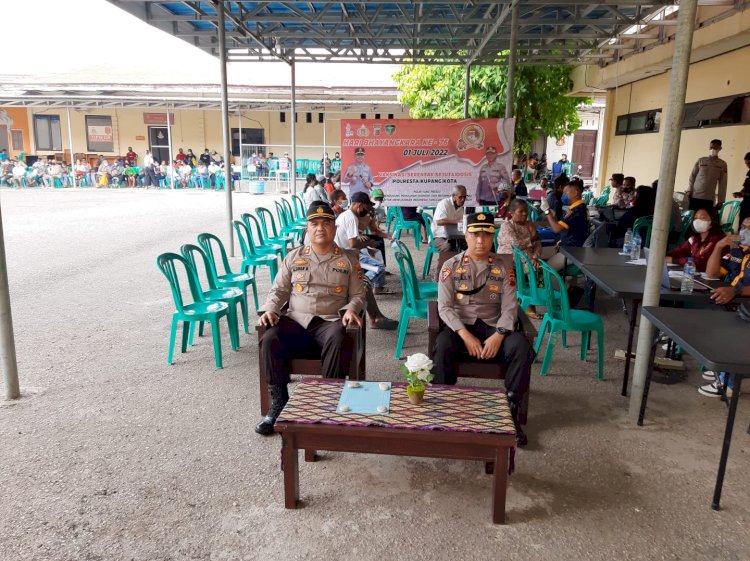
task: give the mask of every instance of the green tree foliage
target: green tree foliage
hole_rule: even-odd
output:
[[[570,97],[565,95],[571,88],[570,67],[563,65],[535,66],[518,66],[515,73],[514,94],[514,115],[516,119],[514,152],[519,155],[528,153],[540,129],[545,135],[557,138],[571,134],[580,126],[577,108],[581,103],[589,102],[588,98]],[[465,67],[452,66],[402,65],[393,77],[399,90],[399,101],[410,108],[411,118],[463,118],[465,82]],[[469,112],[470,118],[492,118],[503,117],[505,113],[507,66],[473,66],[471,70]]]

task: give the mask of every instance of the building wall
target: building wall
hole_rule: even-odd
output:
[[[608,91],[607,110],[611,118],[607,120],[605,133],[607,139],[601,172],[604,179],[617,172],[636,177],[638,184],[649,184],[658,177],[664,130],[664,120],[671,72],[667,72]],[[675,191],[685,191],[691,169],[697,159],[707,154],[710,140],[717,137],[723,141],[723,149],[719,156],[728,163],[729,192],[739,190],[747,170],[742,159],[750,149],[750,125],[732,125],[728,126],[682,130],[675,186]],[[750,46],[692,64],[689,72],[686,103],[750,92],[750,73],[738,70],[746,67],[750,56]],[[660,108],[663,112],[659,133],[615,136],[617,117],[625,114]]]
[[[8,136],[7,141],[8,149],[8,153],[12,158],[16,158],[21,151],[28,154],[31,148],[29,141],[29,130],[27,112],[27,108],[17,107],[1,108],[6,113],[7,119],[10,122],[8,126]],[[11,130],[18,130],[22,131],[23,137],[23,146],[21,150],[13,150],[11,135]]]
[[[75,154],[93,154],[87,147],[85,115],[103,115],[112,117],[114,151],[102,153],[109,156],[124,155],[130,145],[141,158],[148,147],[148,125],[144,123],[144,113],[166,113],[156,109],[136,109],[107,108],[94,111],[71,109],[70,116],[73,145]],[[19,128],[23,130],[26,153],[47,156],[62,153],[68,154],[70,150],[67,113],[65,108],[44,109],[32,108],[1,107],[14,121],[13,128]],[[179,110],[174,112],[174,124],[171,129],[172,144],[175,155],[181,146],[186,152],[189,147],[198,155],[205,148],[223,153],[221,115],[219,111]],[[340,149],[340,122],[342,118],[355,119],[362,115],[359,111],[350,113],[336,112],[324,114],[325,123],[318,123],[318,111],[312,112],[312,123],[306,123],[306,111],[298,112],[296,137],[298,158],[317,158],[323,155],[325,130],[325,149],[331,157]],[[263,128],[267,150],[279,155],[291,151],[291,113],[286,111],[286,123],[281,123],[279,111],[242,111],[242,128]],[[61,125],[62,151],[40,151],[36,149],[33,128],[33,118],[36,114],[59,115]],[[240,128],[240,115],[235,112],[230,117],[230,128]],[[395,118],[408,118],[408,112],[392,109]],[[380,113],[382,119],[387,118],[388,113]],[[375,114],[371,112],[366,116],[373,119]]]

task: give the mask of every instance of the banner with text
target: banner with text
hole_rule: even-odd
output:
[[[374,186],[384,190],[386,205],[410,206],[434,206],[440,200],[448,196],[455,185],[464,185],[467,189],[467,206],[474,206],[479,198],[487,204],[494,199],[498,190],[509,185],[512,165],[512,151],[515,119],[451,119],[341,120],[341,185],[350,197],[356,191],[369,192]]]

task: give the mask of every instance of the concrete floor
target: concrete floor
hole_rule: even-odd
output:
[[[691,359],[686,381],[675,385],[653,385],[646,426],[640,429],[627,419],[627,400],[619,395],[623,363],[610,357],[625,344],[625,319],[618,302],[601,298],[599,311],[606,315],[606,380],[597,383],[594,363],[577,361],[578,335],[571,336],[571,348],[557,350],[550,375],[542,379],[534,366],[528,432],[531,445],[518,452],[507,500],[508,525],[490,524],[490,480],[479,463],[330,453],[314,464],[301,464],[301,510],[283,509],[278,437],[261,438],[251,430],[258,417],[257,346],[253,336],[242,335],[242,350],[232,354],[224,332],[224,370],[214,370],[210,338],[201,339],[171,367],[166,364],[168,328],[173,307],[168,285],[154,263],[158,253],[175,250],[204,230],[226,237],[224,194],[211,192],[48,190],[1,192],[1,199],[20,376],[24,398],[0,406],[0,561],[35,560],[429,559],[474,560],[687,559],[750,560],[750,406],[741,399],[720,513],[709,509],[726,415],[724,404],[695,392],[701,380]],[[394,332],[368,333],[368,379],[398,380],[398,362],[393,358]],[[426,351],[426,321],[412,321],[404,353]],[[235,194],[235,214],[268,201],[265,197]],[[399,295],[379,298],[385,312],[398,316]],[[270,286],[267,272],[259,273],[262,295]]]

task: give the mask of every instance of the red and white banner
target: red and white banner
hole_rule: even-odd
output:
[[[109,143],[113,142],[112,127],[108,126],[92,125],[88,125],[88,143]]]
[[[349,195],[358,191],[369,192],[375,186],[384,190],[386,205],[413,206],[433,206],[440,200],[448,196],[455,185],[464,185],[467,189],[467,205],[472,206],[478,197],[487,200],[495,190],[501,188],[510,182],[514,125],[514,119],[420,119],[372,120],[341,120],[341,156],[342,160],[341,181],[344,189]]]

